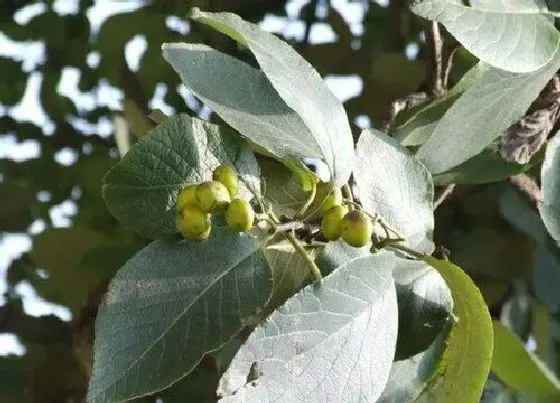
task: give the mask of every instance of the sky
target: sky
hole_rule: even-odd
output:
[[[106,106],[117,113],[121,110],[122,92],[103,81],[95,93],[82,93],[78,88],[80,73],[76,68],[64,68],[57,90],[75,103],[79,110],[92,110],[98,105]],[[31,122],[43,128],[45,135],[53,135],[54,126],[40,106],[39,97],[42,76],[40,72],[32,72],[29,77],[24,97],[19,104],[11,108],[0,106],[0,116],[7,114],[20,121]],[[30,234],[37,234],[44,230],[45,223],[37,219],[28,230],[28,234],[6,232],[0,240],[0,305],[4,303],[1,296],[6,290],[5,275],[11,261],[30,249],[32,244]],[[297,18],[299,11],[310,0],[292,0],[286,7],[288,17],[267,15],[260,25],[265,30],[291,38],[303,39],[305,24]],[[14,42],[0,31],[0,54],[23,62],[23,69],[30,73],[44,60],[44,45],[40,42]],[[47,302],[37,295],[29,283],[23,282],[16,286],[16,292],[22,297],[24,310],[28,315],[37,316],[53,314],[66,321],[71,320],[71,312],[65,307]],[[132,11],[142,6],[142,1],[110,0],[97,0],[87,13],[94,35],[105,19],[112,15]],[[32,139],[18,143],[14,134],[0,132],[0,157],[21,161],[40,157],[40,144]],[[359,76],[326,76],[325,81],[333,93],[342,101],[355,97],[362,92],[362,82]],[[332,0],[331,5],[337,8],[354,34],[360,34],[363,29],[362,23],[364,11],[362,4],[345,0]],[[54,227],[70,227],[77,208],[73,200],[67,200],[51,208],[50,214]],[[146,49],[146,40],[138,34],[125,47],[125,56],[131,71],[136,71],[143,53]],[[71,123],[87,135],[96,133],[102,136],[110,136],[113,131],[113,122],[107,118],[102,119],[95,125],[74,117]],[[319,22],[312,26],[310,37],[311,43],[327,43],[336,41],[336,34],[328,24]],[[0,334],[0,355],[25,353],[25,349],[14,334]],[[26,6],[16,12],[15,22],[22,25],[45,11],[46,5],[38,3]],[[152,109],[159,108],[170,115],[176,111],[163,101],[167,88],[162,84],[156,88],[156,94],[149,104]],[[78,10],[78,0],[56,0],[52,8],[59,14],[75,14]],[[55,154],[55,160],[62,165],[70,165],[76,162],[78,153],[67,147]],[[189,25],[180,18],[171,16],[166,22],[169,28],[188,35]],[[99,54],[92,52],[87,56],[87,62],[93,69],[99,62]],[[195,102],[185,88],[178,84],[185,103]],[[355,123],[364,128],[370,125],[369,119],[363,115]],[[410,59],[416,56],[419,49],[412,47],[406,50]],[[47,201],[51,195],[46,192],[39,192],[37,199]],[[380,5],[387,5],[389,0],[377,0]]]

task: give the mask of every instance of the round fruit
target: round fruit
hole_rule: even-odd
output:
[[[222,183],[215,181],[211,181],[207,182],[204,182],[198,185],[195,193],[197,202],[202,210],[208,213],[212,213],[224,211],[230,203],[230,195],[226,187]]]
[[[204,212],[197,205],[187,204],[179,214],[176,221],[177,228],[185,238],[200,240],[206,239],[209,237],[211,229],[211,219],[210,214]]]
[[[226,213],[226,221],[230,229],[239,232],[246,232],[250,230],[253,225],[255,217],[254,211],[249,202],[245,200],[241,199],[234,199],[230,203]]]
[[[337,188],[331,192],[323,202],[320,208],[320,212],[324,214],[329,211],[332,207],[337,206],[342,204],[342,194],[341,190]]]
[[[182,211],[185,206],[189,204],[197,204],[196,195],[196,189],[197,185],[195,183],[184,188],[179,194],[177,199],[176,208],[177,212]]]
[[[231,197],[233,197],[237,194],[239,187],[239,181],[238,176],[235,170],[232,166],[228,165],[219,165],[213,172],[213,180],[222,183],[227,189]]]
[[[326,212],[323,217],[321,223],[321,231],[325,239],[331,241],[335,240],[339,238],[341,234],[341,229],[343,217],[348,213],[348,209],[346,206],[336,205]]]
[[[368,243],[373,233],[373,224],[369,216],[363,212],[358,210],[353,210],[345,215],[342,221],[341,228],[341,237],[350,245],[354,247],[362,247]]]

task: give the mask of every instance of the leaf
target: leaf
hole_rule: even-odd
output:
[[[219,380],[219,376],[217,372],[216,363],[213,358],[206,356],[190,374],[168,388],[157,394],[157,399],[151,400],[166,403],[180,403],[184,402],[186,396],[195,396],[197,403],[214,403],[217,401],[215,391]]]
[[[541,170],[542,201],[538,205],[539,211],[542,219],[550,235],[560,244],[560,135],[556,134],[549,142],[547,146],[545,157]]]
[[[284,165],[274,160],[261,158],[259,162],[262,177],[264,197],[269,201],[274,212],[278,215],[285,215],[289,217],[295,217],[309,198],[309,194],[302,189],[302,184],[292,172]]]
[[[424,389],[431,378],[440,361],[444,347],[444,337],[438,337],[433,342],[426,350],[404,360],[395,361],[392,366],[388,382],[384,391],[377,403],[397,403],[414,401]]]
[[[425,143],[432,134],[439,120],[444,114],[455,102],[465,90],[469,88],[484,71],[480,63],[464,74],[461,79],[453,88],[424,107],[416,113],[403,124],[391,132],[391,136],[397,139],[404,146],[419,146]]]
[[[287,44],[271,34],[231,13],[205,13],[194,7],[191,16],[194,20],[206,24],[227,35],[240,44],[247,47],[253,54],[267,78],[283,100],[303,121],[311,133],[323,158],[331,170],[332,181],[336,187],[340,187],[348,181],[352,168],[353,148],[352,135],[346,114],[340,101],[336,99],[313,67]],[[302,136],[302,132],[294,135]]]
[[[221,380],[218,394],[224,396],[223,402],[252,401],[258,402],[275,401],[298,402],[333,401],[340,402],[375,401],[384,389],[392,362],[397,334],[397,306],[395,289],[391,274],[392,268],[399,260],[392,254],[384,252],[377,255],[351,261],[341,266],[321,282],[308,286],[289,300],[254,331],[239,351]]]
[[[505,130],[520,118],[526,111],[534,100],[560,67],[560,56],[541,69],[532,73],[523,74],[507,72],[486,66],[485,71],[481,75],[446,112],[443,117],[437,124],[431,136],[419,150],[417,156],[422,159],[433,174],[442,173],[460,164],[483,151],[492,141],[503,134]]]
[[[208,241],[187,241],[168,243],[161,241],[153,242],[127,262],[112,281],[105,302],[100,309],[96,325],[96,338],[93,373],[87,401],[119,401],[145,395],[166,388],[190,372],[206,353],[217,349],[246,325],[250,323],[266,302],[271,290],[270,273],[258,242],[251,237],[217,229]]]
[[[290,297],[300,290],[301,286],[310,279],[310,272],[307,264],[298,252],[288,243],[280,243],[269,246],[264,249],[264,254],[268,264],[272,273],[273,288],[270,299],[267,305],[271,312],[286,301]]]
[[[418,257],[436,269],[446,282],[452,294],[454,303],[453,312],[455,319],[446,341],[444,352],[436,373],[429,382],[427,386],[417,400],[429,402],[436,401],[478,402],[480,398],[491,364],[493,345],[492,327],[490,315],[480,292],[469,277],[457,266],[448,261],[439,260],[426,255]]]
[[[494,341],[494,351],[492,361],[492,371],[507,385],[515,390],[528,392],[552,399],[556,399],[560,398],[560,382],[550,370],[533,354],[527,350],[520,339],[512,332],[497,321],[493,321]]]
[[[340,266],[352,260],[369,256],[371,255],[368,245],[361,248],[356,248],[349,245],[341,239],[340,240],[328,242],[327,246],[319,253],[315,260],[316,264],[320,267],[321,271],[325,276],[331,273]]]
[[[295,158],[303,158],[307,157],[322,158],[323,154],[316,140],[300,117],[288,107],[262,72],[235,58],[200,44],[175,43],[163,45],[162,49],[164,57],[180,76],[185,86],[243,136],[263,147],[279,159],[286,157]]]
[[[453,300],[449,288],[438,272],[424,262],[403,259],[393,268],[393,276],[395,281],[399,311],[399,332],[395,360],[402,360],[426,350],[434,341],[448,323],[453,306]]]
[[[362,132],[357,145],[355,178],[359,192],[359,197],[365,210],[374,214],[378,214],[391,226],[402,234],[410,247],[430,253],[433,249],[432,234],[434,222],[433,217],[433,185],[430,174],[421,162],[413,156],[395,140],[377,131],[371,130]]]
[[[509,388],[494,375],[491,373],[485,385],[480,402],[483,403],[517,403],[521,402],[526,403],[545,403],[526,394],[517,393]]]
[[[395,360],[402,360],[427,349],[441,331],[448,321],[453,305],[452,297],[447,285],[435,269],[423,262],[401,259],[393,266],[393,276],[396,288],[399,313],[399,328]],[[370,255],[369,247],[354,248],[340,240],[333,242],[329,242],[317,257],[316,262],[324,273],[330,273],[337,267],[350,261]]]
[[[502,70],[521,73],[532,72],[546,65],[557,54],[560,41],[560,35],[554,26],[553,21],[548,15],[549,11],[544,1],[540,0],[470,0],[470,6],[466,6],[455,0],[417,0],[411,5],[411,10],[422,17],[442,23],[449,32],[467,49],[482,61]]]
[[[255,158],[251,151],[229,130],[189,116],[184,113],[168,119],[156,127],[143,139],[133,146],[124,158],[105,175],[103,187],[103,196],[110,212],[128,227],[146,237],[153,239],[169,237],[176,233],[175,220],[176,216],[175,205],[178,193],[187,184],[196,183],[211,179],[213,169],[220,164],[232,164],[255,189],[259,189],[258,181],[259,169]],[[247,191],[243,189],[242,197],[247,195]]]
[[[433,179],[435,184],[441,186],[447,185],[452,183],[457,184],[481,184],[501,181],[514,175],[525,172],[539,163],[542,158],[542,153],[537,153],[534,157],[528,164],[522,165],[505,161],[496,150],[488,148],[477,155],[457,166],[445,172],[434,175]]]
[[[557,285],[560,281],[560,253],[554,242],[549,236],[546,228],[538,214],[529,203],[526,198],[510,187],[506,187],[499,195],[498,201],[501,214],[514,228],[532,238],[531,253],[532,260],[524,265],[532,269],[531,275],[532,279],[531,284],[537,298],[545,304],[550,311],[554,313],[560,309],[560,296]]]

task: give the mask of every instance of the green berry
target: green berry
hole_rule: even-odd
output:
[[[249,202],[245,200],[241,199],[234,199],[230,203],[226,213],[226,221],[230,229],[239,232],[246,232],[250,230],[253,225],[255,219],[255,215],[254,211]]]
[[[232,166],[228,165],[219,165],[213,172],[213,180],[221,183],[227,188],[229,193],[231,197],[234,197],[237,193],[239,189],[239,181],[238,176],[235,170]]]
[[[342,204],[342,194],[341,190],[337,188],[331,192],[323,202],[321,205],[320,210],[321,213],[324,214],[329,211],[332,207],[337,206]]]
[[[225,211],[230,202],[230,195],[226,187],[222,183],[215,181],[211,181],[207,182],[204,182],[198,185],[196,189],[196,199],[200,207],[204,212],[213,213]]]
[[[178,229],[185,238],[199,240],[207,239],[209,237],[211,230],[211,219],[210,214],[204,212],[197,205],[189,204],[182,209],[177,218],[176,223]]]
[[[341,230],[341,237],[350,245],[354,247],[362,247],[368,243],[373,233],[373,224],[369,216],[363,212],[358,210],[353,210],[345,215],[342,221]]]
[[[179,194],[177,199],[176,208],[177,212],[182,211],[185,206],[189,204],[197,204],[196,195],[196,190],[197,184],[192,184],[194,185],[189,185],[182,190]]]
[[[321,232],[326,240],[332,241],[339,238],[341,234],[341,228],[343,217],[348,213],[348,209],[346,206],[336,205],[326,212],[323,217],[321,223]]]

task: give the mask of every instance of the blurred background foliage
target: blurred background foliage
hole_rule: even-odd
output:
[[[161,43],[177,41],[203,42],[254,64],[250,56],[229,39],[188,21],[185,14],[194,5],[208,11],[232,11],[289,41],[322,75],[338,97],[343,98],[355,135],[363,128],[381,126],[393,100],[422,89],[426,78],[424,23],[408,11],[406,0],[367,1],[335,0],[180,0],[122,1],[112,0],[1,0],[0,5],[0,287],[0,402],[67,402],[83,400],[91,367],[94,318],[109,280],[126,259],[147,243],[115,221],[106,209],[100,193],[101,176],[119,157],[114,133],[119,117],[124,117],[134,135],[141,136],[151,124],[144,116],[156,107],[168,114],[183,112],[218,119],[188,93],[160,54]],[[436,212],[435,242],[450,250],[452,258],[470,274],[481,287],[494,316],[502,318],[555,370],[560,362],[551,346],[560,342],[559,318],[560,251],[550,240],[534,208],[509,182],[478,186],[460,186]],[[227,351],[205,358],[192,376],[156,397],[166,401],[213,401],[216,380],[227,359]],[[456,82],[475,61],[463,51],[455,53],[451,81]],[[156,401],[153,396],[138,401]]]

